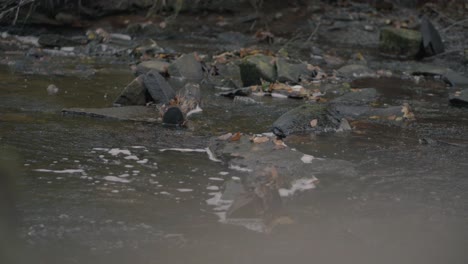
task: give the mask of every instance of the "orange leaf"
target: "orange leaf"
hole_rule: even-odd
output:
[[[239,141],[241,137],[241,133],[239,132],[235,133],[230,139],[232,141]]]

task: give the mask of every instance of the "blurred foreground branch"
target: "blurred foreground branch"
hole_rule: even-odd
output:
[[[14,17],[11,24],[15,25],[18,18],[18,16],[20,8],[31,3],[35,2],[37,0],[6,0],[4,4],[0,9],[0,21],[2,20],[9,15],[14,13]]]

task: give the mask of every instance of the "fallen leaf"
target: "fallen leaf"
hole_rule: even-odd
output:
[[[239,141],[241,137],[241,133],[239,132],[235,133],[230,139],[230,141]]]
[[[267,137],[262,136],[260,137],[256,136],[254,137],[250,140],[254,143],[259,144],[268,142],[270,139]]]
[[[310,121],[310,126],[312,127],[316,127],[318,123],[318,119],[314,119]]]
[[[283,149],[287,147],[287,145],[282,141],[284,140],[278,139],[274,139],[273,141],[275,145],[274,149]]]
[[[369,119],[374,119],[372,120],[380,119],[380,116],[379,116],[373,115],[375,116],[370,116]]]

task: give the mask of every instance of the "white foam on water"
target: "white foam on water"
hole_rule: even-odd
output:
[[[203,111],[198,104],[195,109],[190,110],[186,115],[188,117],[193,114],[199,113]]]
[[[230,169],[242,172],[251,172],[254,170],[247,168],[241,167],[237,165],[231,165],[233,164],[229,165],[229,169]]]
[[[131,155],[127,156],[123,159],[130,160],[137,160],[138,162],[139,158],[135,155]]]
[[[126,165],[123,167],[128,168],[133,168],[135,166],[131,165]]]
[[[221,160],[217,159],[213,153],[209,148],[201,149],[180,148],[165,148],[167,149],[162,149],[158,150],[161,152],[170,151],[176,151],[186,153],[194,152],[201,153],[207,153],[209,159],[215,162],[221,162]]]
[[[295,192],[299,191],[303,191],[316,188],[315,182],[317,182],[317,178],[313,177],[311,178],[303,178],[293,181],[291,185],[291,188],[287,189],[286,188],[282,188],[278,189],[280,196],[285,197],[292,196]]]
[[[236,180],[241,180],[241,178],[236,176],[232,176],[231,179]]]
[[[182,192],[192,192],[193,190],[194,189],[184,188],[181,188],[177,189],[177,191]]]
[[[148,159],[144,159],[142,160],[138,160],[137,163],[142,164],[144,164],[148,162]]]
[[[215,191],[219,190],[219,187],[217,186],[207,186],[206,189],[209,190]]]
[[[104,180],[113,182],[128,183],[131,181],[126,179],[125,179],[114,176],[106,176],[102,178],[104,179]]]
[[[84,171],[85,170],[79,169],[70,169],[58,170],[42,169],[35,169],[34,171],[40,172],[44,172],[59,173],[83,173]]]
[[[229,174],[229,172],[223,171],[218,173],[219,175],[223,175],[224,176]]]
[[[304,163],[312,163],[312,162],[315,158],[314,156],[305,154],[301,157],[301,161]]]
[[[127,149],[125,149],[113,148],[109,150],[108,153],[114,156],[116,156],[120,154],[127,155],[131,155],[131,152]]]
[[[207,147],[206,150],[205,148],[207,155],[208,153],[208,158],[212,161],[217,162],[221,162],[221,160],[217,159],[213,152]]]
[[[127,177],[131,176],[127,173],[119,175],[119,177]]]
[[[208,178],[209,180],[218,181],[224,181],[224,179],[222,178],[215,177],[212,177]]]
[[[146,147],[144,146],[130,146],[130,148],[137,149],[146,149]]]
[[[162,149],[158,150],[161,152],[170,151],[174,151],[186,153],[195,152],[202,153],[206,152],[206,149],[198,149],[182,148],[164,148],[166,149]]]
[[[99,151],[109,151],[109,149],[107,148],[103,148],[95,147],[97,148],[92,148],[92,150]]]
[[[115,193],[119,193],[119,190],[113,190],[110,192]]]
[[[158,194],[168,195],[171,195],[169,192],[163,191]]]

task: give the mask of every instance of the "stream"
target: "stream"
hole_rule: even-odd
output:
[[[305,170],[304,175],[317,177],[319,181],[315,189],[297,193],[283,201],[292,222],[277,226],[269,233],[253,231],[244,224],[234,225],[224,223],[218,218],[216,210],[208,201],[230,183],[240,181],[246,174],[221,163],[210,160],[205,150],[210,138],[229,132],[261,133],[269,131],[271,125],[282,113],[300,104],[300,100],[273,98],[260,99],[263,104],[239,106],[227,98],[216,96],[217,91],[203,90],[203,113],[194,117],[192,126],[187,129],[175,129],[152,124],[61,114],[62,108],[79,107],[109,107],[122,90],[134,77],[126,63],[88,62],[97,73],[87,76],[30,75],[14,72],[11,67],[0,66],[0,145],[4,158],[16,157],[13,162],[16,200],[18,243],[8,242],[15,263],[289,263],[401,263],[424,264],[437,263],[466,264],[468,259],[468,132],[467,109],[448,106],[445,88],[420,86],[415,87],[408,81],[392,78],[381,81],[370,79],[354,83],[354,87],[373,87],[382,92],[388,102],[410,101],[417,117],[416,121],[404,127],[373,124],[360,124],[351,132],[316,135],[294,135],[287,138],[285,144],[303,153],[320,158],[346,161],[353,166],[339,174],[329,173],[312,175]],[[60,89],[56,95],[47,95],[46,87],[53,83]],[[422,144],[425,138],[436,139],[435,144]],[[195,150],[186,152],[166,150],[172,148]]]

